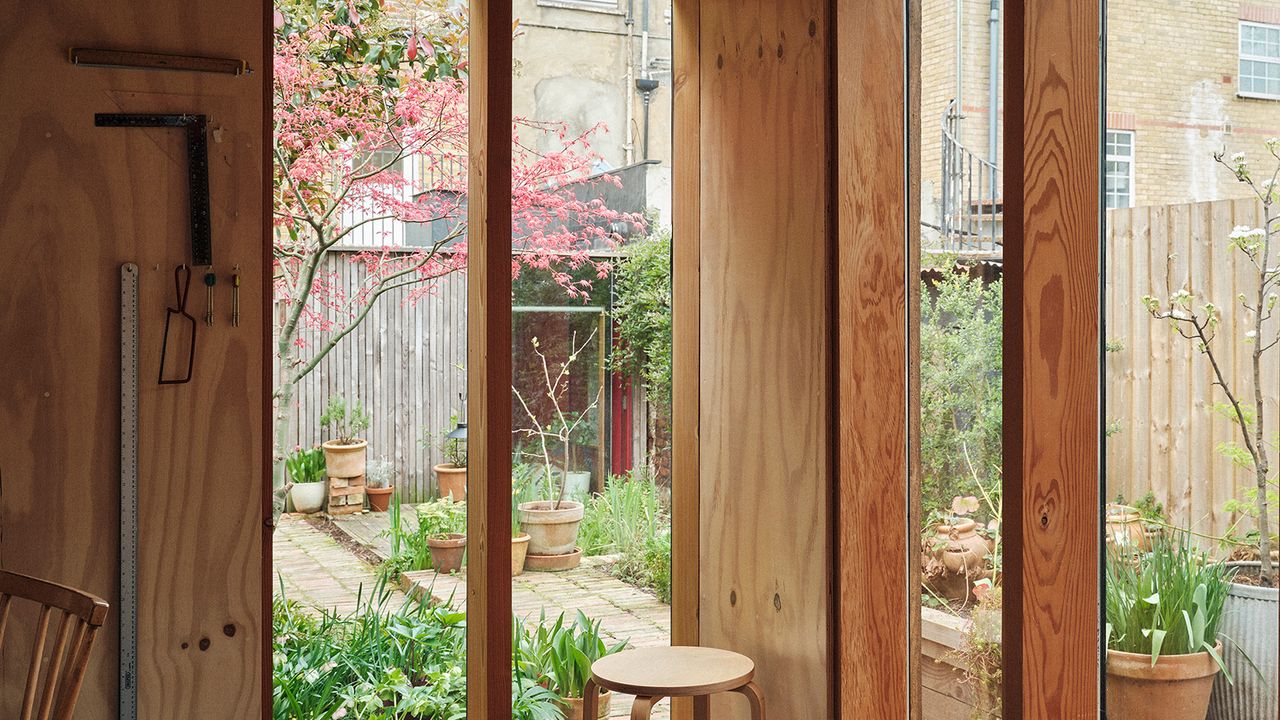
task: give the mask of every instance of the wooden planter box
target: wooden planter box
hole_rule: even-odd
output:
[[[349,514],[362,512],[364,507],[366,479],[364,475],[354,478],[329,478],[329,492],[328,511],[329,515]]]
[[[936,609],[925,607],[922,611],[921,643],[922,653],[922,716],[934,720],[972,720],[979,706],[989,705],[978,700],[978,693],[983,692],[976,684],[963,682],[964,664],[956,652],[963,644],[969,621]],[[986,712],[976,716],[986,718],[998,718],[1000,713]]]

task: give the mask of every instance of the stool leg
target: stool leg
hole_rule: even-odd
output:
[[[594,720],[599,716],[598,707],[600,695],[598,687],[593,678],[589,676],[584,686],[583,705],[583,720]]]
[[[745,685],[733,691],[744,695],[750,703],[752,720],[765,720],[765,704],[763,695],[758,686],[753,682],[749,682]]]
[[[650,697],[642,696],[637,696],[633,703],[631,713],[631,720],[649,720],[654,705],[663,698],[660,696],[654,696]],[[592,720],[586,717],[584,711],[584,720]]]
[[[710,705],[711,699],[709,695],[701,695],[693,697],[694,708],[693,715],[694,720],[710,720]]]

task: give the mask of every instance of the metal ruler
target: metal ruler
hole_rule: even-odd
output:
[[[139,268],[134,262],[121,265],[120,424],[120,468],[119,606],[119,716],[121,720],[137,720],[137,606],[138,546],[138,447],[139,429],[138,406],[139,372],[139,306],[138,302]]]

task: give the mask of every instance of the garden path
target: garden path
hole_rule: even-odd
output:
[[[316,608],[336,609],[341,615],[355,610],[361,593],[367,596],[379,579],[375,568],[357,557],[334,538],[300,514],[283,514],[273,537],[273,572],[275,579],[274,592],[279,595],[282,583],[285,597]],[[392,599],[397,606],[404,595],[397,590]]]
[[[362,587],[366,593],[378,580],[375,567],[357,554],[352,546],[362,546],[380,559],[389,554],[389,543],[379,535],[389,527],[385,514],[367,513],[335,517],[333,524],[350,543],[341,542],[317,522],[297,514],[283,514],[272,541],[277,594],[282,583],[286,596],[305,604],[347,612],[355,609]],[[633,646],[664,645],[670,643],[670,608],[652,595],[620,581],[607,572],[607,559],[587,558],[578,569],[557,573],[526,573],[513,579],[513,606],[517,616],[537,618],[544,609],[548,617],[580,609],[593,619],[601,619],[603,632],[614,639],[628,639]],[[404,573],[403,583],[415,592],[430,591],[432,595],[460,608],[465,607],[465,576],[437,576],[432,570]],[[632,697],[615,695],[609,712],[612,718],[628,718]],[[658,720],[670,717],[668,703],[664,702],[655,707],[653,717]],[[397,591],[396,600],[404,596]]]

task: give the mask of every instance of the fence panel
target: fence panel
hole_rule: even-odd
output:
[[[1147,293],[1161,299],[1184,287],[1197,297],[1212,301],[1223,310],[1222,323],[1214,347],[1227,372],[1234,391],[1253,397],[1249,358],[1252,348],[1244,341],[1250,320],[1235,296],[1250,287],[1251,264],[1243,254],[1228,247],[1228,235],[1238,224],[1257,228],[1262,222],[1262,206],[1252,199],[1108,210],[1105,338],[1114,348],[1107,353],[1107,421],[1112,433],[1106,448],[1108,500],[1122,493],[1130,502],[1150,491],[1163,503],[1171,522],[1210,535],[1221,535],[1242,518],[1225,512],[1222,505],[1254,484],[1251,472],[1234,466],[1217,448],[1223,442],[1240,440],[1238,427],[1213,410],[1226,398],[1215,384],[1209,360],[1191,342],[1177,335],[1168,323],[1154,320],[1140,302]],[[1270,352],[1262,371],[1268,434],[1274,436],[1280,411],[1280,351]],[[1268,331],[1273,338],[1278,317],[1271,319]]]

